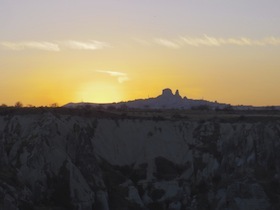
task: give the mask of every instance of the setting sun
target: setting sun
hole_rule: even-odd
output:
[[[122,100],[123,96],[123,95],[122,91],[118,85],[115,85],[110,83],[102,82],[96,82],[92,83],[88,83],[84,85],[82,85],[77,93],[76,100],[77,101],[86,102],[105,103],[120,101]]]
[[[26,105],[43,106],[54,103],[61,105],[71,102],[92,102],[99,103],[116,102],[157,96],[163,88],[180,89],[182,94],[190,98],[224,102],[224,103],[262,106],[279,105],[280,75],[280,34],[279,27],[280,15],[279,11],[280,1],[260,1],[250,0],[245,2],[241,0],[231,1],[216,0],[210,1],[146,1],[127,0],[119,1],[97,1],[91,0],[79,1],[57,0],[41,1],[15,1],[1,0],[0,17],[1,32],[0,37],[0,103],[12,105],[19,101]]]

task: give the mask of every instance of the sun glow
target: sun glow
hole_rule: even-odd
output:
[[[117,85],[112,84],[104,82],[97,82],[93,83],[90,83],[83,85],[77,93],[77,97],[75,98],[79,101],[90,102],[98,103],[102,103],[117,102],[122,100],[122,96],[123,96],[121,88]]]

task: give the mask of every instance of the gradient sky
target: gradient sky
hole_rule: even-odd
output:
[[[155,97],[160,94],[163,88],[179,89],[181,94],[190,98],[210,100],[234,104],[255,105],[280,105],[280,21],[280,0],[236,0],[232,1],[214,0],[99,0],[0,0],[0,103],[12,105],[17,101],[38,106],[56,103],[62,105],[68,102],[104,102],[123,101],[139,98]]]

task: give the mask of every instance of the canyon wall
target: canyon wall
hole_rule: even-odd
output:
[[[234,121],[223,119],[192,120],[188,119],[169,120],[137,119],[106,117],[86,117],[46,112],[42,114],[8,115],[0,115],[0,209],[10,210],[40,209],[119,210],[134,209],[145,210],[230,209],[280,209],[280,121],[276,119],[264,120],[242,118]]]

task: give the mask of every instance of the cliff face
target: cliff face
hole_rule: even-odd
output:
[[[60,115],[46,114],[0,116],[0,209],[79,209],[86,210],[163,209],[173,210],[198,209],[280,209],[280,167],[280,121],[254,121],[226,122],[215,120],[197,121],[193,120],[159,121],[140,119],[107,119]]]

